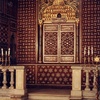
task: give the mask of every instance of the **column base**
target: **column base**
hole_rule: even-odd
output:
[[[82,91],[77,90],[73,90],[72,89],[71,94],[70,100],[82,100]]]
[[[82,91],[78,90],[72,90],[71,93],[71,97],[82,97]]]

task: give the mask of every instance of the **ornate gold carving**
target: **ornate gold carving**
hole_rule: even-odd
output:
[[[53,5],[64,5],[64,0],[54,0]]]
[[[80,17],[78,15],[79,11],[78,9],[79,5],[79,0],[48,0],[48,2],[43,1],[45,0],[40,0],[39,5],[39,19],[41,19],[45,21],[49,21],[53,19],[53,18],[57,18],[57,15],[60,14],[61,18],[66,18],[66,20],[75,20],[75,19]]]
[[[59,13],[61,14],[61,18],[66,18],[66,20],[75,20],[76,16],[75,11],[73,8],[68,5],[63,6],[59,5],[55,5],[57,6],[53,5],[48,7],[44,10],[42,17],[44,21],[52,20],[53,18],[57,18],[58,13]]]

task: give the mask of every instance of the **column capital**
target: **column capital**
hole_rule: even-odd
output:
[[[78,70],[82,70],[82,66],[79,64],[77,65],[72,65],[71,68],[72,70],[76,70],[74,69]]]
[[[42,19],[39,19],[39,25],[42,25],[43,21]]]

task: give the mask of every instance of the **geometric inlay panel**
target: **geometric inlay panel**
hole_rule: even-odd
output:
[[[26,84],[29,85],[35,84],[36,85],[57,85],[61,86],[62,85],[67,86],[71,86],[72,84],[72,70],[70,65],[56,65],[58,64],[54,65],[56,64],[50,65],[51,64],[44,65],[46,64],[42,64],[40,65],[25,65],[26,71]],[[82,70],[82,77],[81,75],[82,81],[81,80],[82,87],[86,88],[83,86],[85,86],[86,80],[86,72]],[[93,86],[93,73],[91,70],[91,73],[89,75],[89,80],[90,86]]]
[[[35,84],[35,67],[37,66],[33,65],[29,65],[25,66],[26,68],[26,83],[29,84]]]
[[[37,83],[40,84],[52,84],[67,85],[71,85],[72,83],[72,71],[70,66],[64,66],[60,65],[62,66],[58,65],[38,65],[37,68],[38,66],[37,78],[38,76],[37,80],[38,78]]]
[[[61,54],[64,55],[74,55],[74,32],[61,32]]]
[[[44,53],[45,52],[44,54],[47,55],[57,55],[57,32],[47,32],[43,33],[45,34],[45,41],[44,39],[45,45],[44,43],[45,47]]]

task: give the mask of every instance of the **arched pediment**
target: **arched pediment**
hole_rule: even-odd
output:
[[[71,6],[67,5],[61,6],[63,5],[53,5],[48,7],[43,11],[42,15],[42,19],[45,21],[50,21],[54,18],[57,18],[57,16],[60,12],[61,15],[61,18],[65,18],[67,20],[65,21],[71,20],[75,20],[76,18],[76,12]]]
[[[67,21],[74,21],[78,18],[79,18],[78,14],[79,12],[78,7],[79,1],[77,0],[48,0],[48,3],[46,3],[42,0],[41,1],[41,5],[40,3],[41,7],[39,13],[39,19],[43,20],[44,22],[48,21],[51,22],[53,18],[54,19],[58,17],[56,16],[60,13],[61,14],[61,18],[63,18]]]

